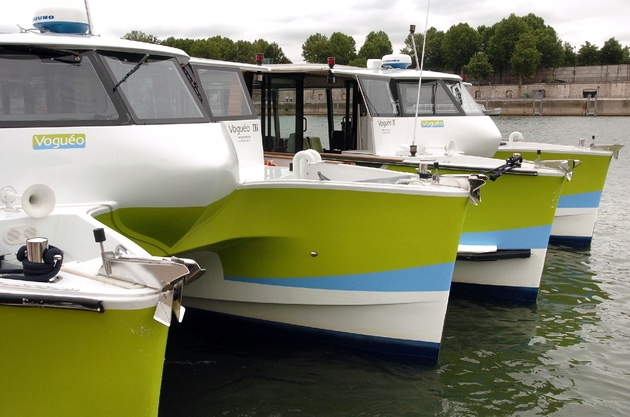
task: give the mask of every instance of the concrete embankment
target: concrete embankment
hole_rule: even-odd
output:
[[[479,104],[484,104],[488,109],[497,108],[501,108],[501,116],[531,116],[535,115],[552,116],[630,116],[630,100],[617,98],[578,99],[544,99],[498,99],[478,100]]]
[[[630,116],[630,81],[619,81],[611,82],[604,79],[580,82],[567,82],[563,81],[525,84],[521,85],[507,84],[502,84],[482,86],[468,86],[468,90],[478,103],[483,104],[488,108],[502,108],[501,115],[525,116],[530,115],[565,116]]]

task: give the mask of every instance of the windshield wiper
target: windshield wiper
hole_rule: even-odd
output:
[[[114,87],[113,89],[114,93],[120,85],[124,82],[135,72],[139,69],[142,64],[146,62],[149,57],[149,54],[145,54],[143,58],[122,78]]]

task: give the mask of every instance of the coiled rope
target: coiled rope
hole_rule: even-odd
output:
[[[47,282],[54,278],[59,273],[63,260],[63,251],[52,245],[43,252],[43,263],[32,262],[27,259],[26,252],[26,246],[22,246],[16,253],[17,260],[22,263],[23,268],[5,269],[0,269],[0,278],[9,279],[23,280],[35,282]]]

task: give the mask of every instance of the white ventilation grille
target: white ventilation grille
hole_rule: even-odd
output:
[[[18,225],[7,228],[4,232],[3,236],[6,243],[14,245],[19,244],[25,244],[27,239],[33,238],[38,236],[38,231],[35,226],[26,224],[22,225]]]

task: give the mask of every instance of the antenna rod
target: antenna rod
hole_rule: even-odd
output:
[[[89,32],[88,32],[90,36],[93,36],[93,26],[92,24],[91,15],[89,7],[88,0],[84,0],[86,11],[89,29]]]
[[[428,23],[429,12],[430,4],[430,0],[428,0],[425,27],[423,38],[423,42],[421,59],[419,64],[420,68],[417,97],[415,109],[414,129],[413,136],[412,145],[416,145],[416,138],[417,124],[419,105],[421,90],[422,75],[425,52]],[[415,43],[415,38],[413,33],[415,30],[415,25],[411,25],[410,29],[416,62],[416,68],[418,68],[418,60],[417,51]]]

